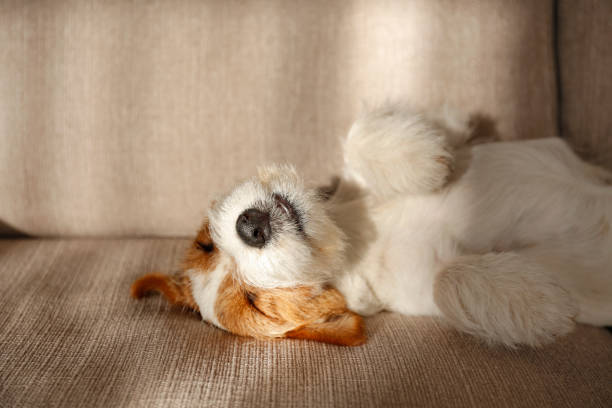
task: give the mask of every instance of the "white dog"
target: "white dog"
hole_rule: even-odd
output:
[[[260,169],[258,176],[243,183],[211,205],[209,218],[196,240],[182,272],[170,280],[164,275],[149,275],[135,284],[133,295],[140,297],[148,290],[159,290],[175,304],[184,304],[199,310],[205,320],[235,333],[263,337],[299,337],[344,344],[359,344],[364,340],[361,319],[352,312],[367,316],[386,309],[404,314],[442,316],[459,329],[496,344],[539,346],[571,331],[576,322],[598,325],[612,325],[612,188],[606,184],[612,177],[607,171],[581,161],[559,138],[471,145],[472,130],[467,121],[442,115],[418,114],[403,106],[389,106],[374,111],[354,122],[344,146],[345,170],[335,193],[328,201],[306,187],[291,166],[270,166]]]

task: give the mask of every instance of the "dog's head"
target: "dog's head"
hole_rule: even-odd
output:
[[[306,189],[293,168],[286,166],[271,166],[259,170],[258,176],[239,185],[228,194],[212,204],[209,215],[189,250],[182,271],[173,276],[158,274],[146,275],[132,285],[132,296],[140,298],[150,291],[162,292],[170,303],[198,310],[206,321],[238,335],[257,337],[278,337],[301,338],[346,345],[357,345],[366,341],[361,317],[349,311],[341,294],[326,283],[343,262],[344,236],[327,214],[325,201],[314,190]]]
[[[328,216],[325,202],[315,189],[307,189],[293,168],[289,166],[269,166],[259,169],[257,176],[237,186],[230,193],[213,203],[209,213],[211,235],[217,246],[235,260],[237,276],[250,285],[265,288],[321,284],[328,281],[343,263],[345,241],[343,233]]]

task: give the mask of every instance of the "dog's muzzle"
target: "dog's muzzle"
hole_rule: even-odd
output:
[[[260,210],[253,208],[244,211],[238,218],[236,224],[236,230],[243,242],[250,246],[258,248],[263,247],[270,238],[271,234],[270,219],[269,214]]]

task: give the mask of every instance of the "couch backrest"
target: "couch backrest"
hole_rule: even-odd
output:
[[[558,6],[558,30],[560,90],[562,135],[570,141],[578,148],[608,167],[612,168],[612,0],[560,0]]]
[[[253,172],[258,164],[274,161],[292,162],[314,183],[326,182],[340,167],[340,141],[361,109],[388,99],[408,99],[418,106],[433,107],[443,104],[493,117],[504,138],[546,137],[557,134],[557,98],[553,28],[553,2],[489,0],[339,1],[145,1],[123,2],[58,0],[51,2],[16,2],[1,5],[0,23],[0,223],[31,235],[139,235],[182,236],[194,233],[212,197]]]

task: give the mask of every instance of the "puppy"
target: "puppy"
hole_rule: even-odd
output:
[[[576,322],[598,325],[612,325],[612,236],[609,229],[612,218],[612,176],[605,170],[581,161],[560,138],[472,145],[474,130],[467,120],[442,114],[417,113],[400,104],[376,109],[353,123],[344,146],[345,167],[335,193],[327,200],[304,183],[291,166],[268,166],[211,204],[205,223],[188,253],[183,270],[174,276],[156,274],[146,275],[132,285],[132,295],[138,298],[150,291],[160,291],[171,303],[199,310],[203,319],[225,330],[244,336],[301,338],[355,346],[366,341],[362,317],[386,310],[407,314],[441,316],[458,329],[494,344],[541,346],[571,331]]]

